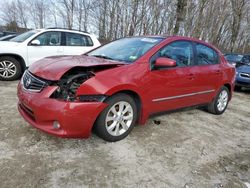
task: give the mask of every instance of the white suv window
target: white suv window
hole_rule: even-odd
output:
[[[66,33],[66,46],[93,46],[93,43],[90,37],[89,36],[73,33]]]
[[[40,35],[35,39],[40,41],[40,45],[43,46],[60,46],[61,44],[61,32],[48,32],[44,33]]]

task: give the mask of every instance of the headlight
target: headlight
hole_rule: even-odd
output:
[[[56,83],[56,84],[58,87],[55,92],[51,95],[51,98],[55,98],[60,100],[69,101],[78,101],[78,99],[76,95],[77,90],[80,86],[83,83],[91,77],[94,75],[88,72],[84,72],[86,73],[80,73],[75,75],[73,74],[67,75],[67,74],[62,77],[61,80]]]

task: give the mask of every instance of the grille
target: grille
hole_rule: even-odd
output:
[[[26,70],[22,78],[22,84],[24,88],[30,91],[37,92],[39,92],[43,90],[47,85],[47,83],[46,82],[41,80],[33,75],[27,70]]]
[[[244,78],[249,78],[250,80],[250,73],[240,73],[240,76]]]

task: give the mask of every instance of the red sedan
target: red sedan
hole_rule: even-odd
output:
[[[18,109],[24,119],[36,128],[51,134],[63,137],[80,137],[85,138],[90,136],[92,129],[103,139],[109,141],[117,141],[126,137],[131,131],[136,123],[143,125],[150,115],[159,112],[199,105],[206,105],[209,112],[216,114],[222,114],[226,109],[231,98],[234,86],[235,70],[224,58],[221,52],[214,47],[200,40],[184,37],[144,36],[119,39],[96,49],[84,55],[76,56],[49,57],[41,60],[32,65],[24,74],[18,86]]]

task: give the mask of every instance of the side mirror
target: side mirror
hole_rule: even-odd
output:
[[[31,40],[31,45],[38,46],[40,45],[40,41],[36,39],[32,41]]]
[[[154,65],[154,68],[157,68],[155,69],[160,68],[174,67],[178,64],[175,63],[177,62],[173,60],[168,58],[161,57],[157,59],[156,60],[156,61]]]

